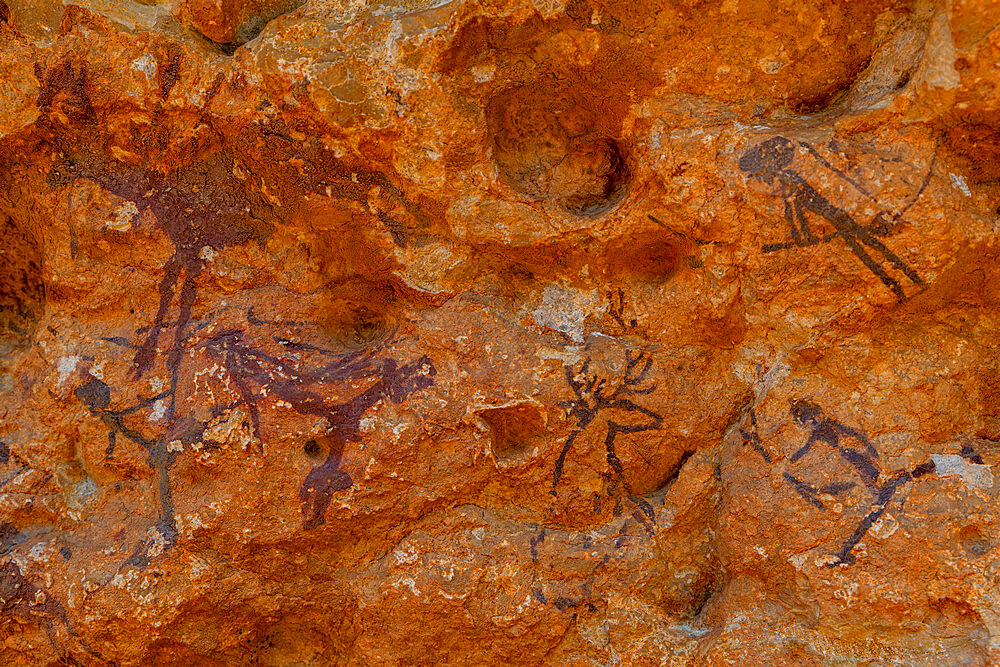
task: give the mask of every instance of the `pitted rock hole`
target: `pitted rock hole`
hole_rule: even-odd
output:
[[[482,410],[478,415],[490,426],[492,450],[498,461],[503,464],[512,463],[522,459],[532,451],[536,445],[541,444],[547,436],[545,415],[536,407],[529,404]]]
[[[278,17],[296,10],[304,4],[306,0],[232,0],[225,2],[216,2],[216,0],[186,0],[177,11],[178,15],[188,22],[206,38],[218,44],[224,52],[231,55],[237,48],[259,36],[270,22]]]
[[[977,557],[984,556],[993,550],[994,544],[976,526],[965,526],[959,533],[959,541],[965,551],[973,557]]]
[[[309,458],[313,460],[323,460],[326,456],[326,448],[314,439],[310,439],[303,445],[303,453]]]
[[[336,299],[330,302],[323,324],[326,332],[334,343],[345,350],[357,350],[376,344],[387,336],[392,331],[393,321],[391,314],[385,310],[383,304],[367,304],[345,299]]]
[[[603,252],[605,274],[612,279],[631,279],[653,283],[660,283],[669,279],[676,273],[687,248],[680,237],[666,232],[653,231],[637,234],[608,244]],[[686,245],[694,246],[693,242]]]
[[[620,141],[609,134],[609,128],[602,127],[601,113],[583,92],[553,83],[539,83],[510,89],[494,97],[485,112],[493,142],[493,158],[503,180],[516,191],[541,201],[549,202],[575,215],[594,216],[605,212],[620,201],[630,180],[627,153]]]

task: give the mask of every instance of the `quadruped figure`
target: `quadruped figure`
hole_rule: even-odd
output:
[[[926,284],[918,273],[887,247],[879,238],[892,235],[894,225],[905,210],[889,218],[880,212],[869,225],[861,225],[845,211],[831,203],[791,167],[797,144],[786,138],[778,136],[769,139],[753,147],[739,159],[739,168],[747,175],[766,184],[779,184],[784,202],[784,217],[790,229],[791,241],[765,244],[761,251],[768,253],[799,247],[806,247],[830,242],[837,238],[842,239],[858,259],[892,291],[901,303],[906,297],[900,282],[889,274],[881,262],[886,262],[920,288]],[[832,225],[834,232],[818,235],[810,226],[805,213],[817,215]],[[808,145],[803,143],[804,148],[855,186],[854,181],[834,168]],[[930,170],[917,196],[923,192],[929,180]],[[878,260],[872,255],[881,255]]]
[[[635,517],[652,533],[651,523],[656,519],[652,505],[635,493],[625,477],[623,467],[615,445],[619,435],[641,433],[662,428],[663,416],[635,402],[632,397],[651,394],[657,387],[657,383],[647,383],[647,376],[654,361],[645,351],[634,354],[627,348],[624,371],[619,385],[608,392],[608,380],[590,373],[591,358],[587,357],[578,371],[568,366],[565,370],[567,382],[575,394],[575,398],[560,403],[560,407],[576,420],[576,425],[564,444],[554,468],[551,494],[555,496],[563,471],[565,460],[576,439],[602,412],[616,411],[620,420],[629,415],[635,416],[626,422],[619,422],[613,416],[606,420],[607,431],[605,436],[606,458],[608,464],[632,501],[638,508]]]

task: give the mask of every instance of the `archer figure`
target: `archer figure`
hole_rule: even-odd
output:
[[[767,140],[747,151],[739,160],[739,166],[742,171],[756,180],[769,184],[779,183],[784,203],[784,217],[790,229],[791,241],[763,245],[762,251],[768,253],[796,247],[806,247],[830,242],[836,238],[842,239],[863,264],[892,291],[901,303],[906,298],[901,286],[868,251],[873,251],[881,255],[884,261],[903,274],[914,284],[921,287],[925,284],[920,275],[888,248],[879,238],[891,235],[895,225],[906,209],[887,220],[884,213],[879,213],[868,227],[859,224],[846,212],[827,200],[795,170],[791,168],[796,144],[780,135]],[[824,235],[818,235],[810,228],[806,212],[817,215],[832,225],[835,231]],[[807,144],[803,143],[804,147],[824,164],[868,196],[854,181],[832,166]],[[916,196],[921,194],[929,181],[930,170]]]
[[[172,396],[174,390],[168,390],[155,396],[140,400],[136,405],[120,410],[110,409],[111,395],[110,387],[100,379],[86,374],[87,380],[74,390],[74,394],[84,405],[92,415],[99,418],[108,429],[108,443],[105,453],[106,460],[113,456],[119,434],[143,449],[147,454],[147,465],[156,472],[158,481],[159,513],[156,529],[163,537],[167,550],[176,542],[177,533],[169,471],[178,455],[167,447],[173,433],[151,438],[132,428],[126,422],[127,416],[149,407],[154,403]],[[197,432],[184,434],[183,440],[198,440],[207,426],[199,423]],[[143,540],[132,559],[143,557],[150,545]],[[216,408],[213,412],[218,413],[222,409]]]
[[[78,386],[74,391],[74,395],[85,405],[92,415],[98,417],[108,429],[108,444],[105,451],[105,459],[113,457],[117,442],[118,433],[148,451],[154,446],[153,441],[127,426],[125,422],[126,416],[148,407],[171,394],[169,390],[155,396],[142,400],[134,406],[120,410],[110,410],[111,393],[109,386],[101,380],[91,376],[86,382]]]
[[[798,400],[791,405],[790,413],[795,423],[811,431],[807,441],[789,459],[789,463],[795,463],[814,451],[817,445],[827,445],[852,467],[873,498],[873,505],[835,555],[837,559],[826,566],[850,565],[856,562],[852,550],[886,511],[897,490],[903,485],[937,471],[933,460],[917,465],[912,471],[898,470],[888,475],[884,474],[878,462],[878,452],[863,433],[826,416],[818,405],[808,400]],[[820,496],[826,494],[835,496],[854,487],[852,482],[835,482],[822,487],[817,487],[785,471],[783,476],[808,503],[821,510],[827,509]],[[776,460],[764,446],[760,436],[755,412],[751,409],[749,413],[750,429],[739,428],[745,444],[749,444],[768,464]],[[983,464],[983,458],[970,446],[963,446],[959,456],[975,464]],[[849,447],[841,439],[853,439],[860,443],[861,448]]]
[[[628,397],[651,394],[658,386],[654,383],[642,387],[654,360],[643,352],[633,356],[631,350],[626,350],[626,366],[621,383],[611,393],[606,393],[607,380],[588,373],[590,366],[590,358],[585,359],[578,373],[566,366],[566,379],[577,398],[561,402],[560,406],[576,419],[577,425],[570,434],[556,462],[553,477],[553,495],[562,475],[565,460],[576,439],[602,412],[613,409],[639,415],[641,421],[630,423],[621,423],[612,419],[607,420],[607,432],[605,440],[607,462],[625,488],[631,498],[642,510],[650,520],[654,519],[654,512],[648,502],[634,495],[631,486],[624,477],[623,468],[615,447],[618,436],[625,433],[636,433],[661,429],[663,420],[661,415],[638,404]]]

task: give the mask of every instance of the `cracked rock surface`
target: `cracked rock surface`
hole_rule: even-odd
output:
[[[1000,665],[1000,69],[1000,4],[991,0],[494,0],[0,0],[0,665],[490,665]]]

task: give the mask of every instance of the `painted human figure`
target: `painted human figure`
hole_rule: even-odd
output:
[[[857,561],[852,552],[875,523],[884,515],[897,490],[905,484],[937,471],[937,467],[933,459],[916,466],[911,470],[897,470],[887,475],[880,467],[878,453],[868,438],[860,431],[825,415],[820,407],[811,401],[803,399],[793,402],[789,413],[797,425],[809,431],[807,441],[787,459],[792,465],[809,456],[828,456],[831,450],[851,467],[873,499],[868,511],[836,553],[836,558],[828,567],[853,564]],[[804,499],[819,510],[826,510],[822,495],[837,496],[857,485],[849,481],[837,481],[821,486],[816,486],[787,471],[782,475]],[[767,464],[774,463],[778,457],[769,452],[761,438],[755,411],[751,410],[739,431],[745,445],[756,451]],[[981,465],[985,462],[973,447],[967,445],[962,447],[959,456],[974,464]],[[850,446],[851,441],[859,443],[859,447]]]
[[[242,330],[228,330],[215,334],[203,344],[210,356],[221,362],[240,395],[239,403],[249,411],[254,435],[259,444],[262,440],[257,402],[260,395],[258,388],[267,387],[268,393],[288,403],[297,413],[324,418],[327,425],[326,439],[330,445],[327,458],[307,475],[300,488],[299,493],[305,529],[313,529],[325,523],[325,514],[334,494],[353,486],[351,475],[339,468],[346,443],[361,441],[360,422],[365,412],[384,399],[399,404],[414,392],[431,387],[436,370],[429,357],[425,355],[402,365],[392,358],[375,359],[372,355],[375,350],[360,351],[338,356],[333,362],[311,369],[298,369],[279,357],[267,353],[247,343]],[[307,387],[312,384],[339,383],[365,379],[376,379],[367,389],[341,402],[331,403]]]
[[[852,551],[872,526],[885,512],[897,489],[904,484],[934,471],[935,464],[930,462],[919,465],[911,471],[899,470],[887,475],[882,472],[878,462],[878,452],[863,433],[826,416],[818,405],[808,400],[798,400],[789,408],[794,423],[810,431],[807,441],[788,460],[793,464],[810,454],[823,456],[816,451],[820,445],[831,449],[852,468],[873,498],[873,506],[835,555],[837,559],[832,565],[855,563]],[[849,482],[837,482],[821,487],[816,487],[785,471],[784,476],[804,499],[819,509],[826,509],[819,495],[824,494],[836,495],[856,486]],[[860,448],[851,447],[844,440],[854,440],[861,444]]]
[[[120,410],[111,410],[110,404],[111,395],[109,386],[97,378],[87,376],[87,380],[75,389],[74,394],[85,405],[92,415],[99,418],[108,429],[109,442],[104,455],[109,459],[114,453],[118,435],[123,436],[147,452],[147,463],[158,475],[159,517],[156,527],[163,537],[168,548],[173,545],[177,535],[169,471],[176,458],[176,453],[168,450],[166,437],[150,438],[128,426],[126,417],[170,396],[172,392],[167,391],[153,397],[142,400],[134,406]]]
[[[763,245],[762,252],[773,252],[796,247],[806,247],[829,242],[836,238],[842,239],[863,264],[894,293],[899,301],[905,300],[905,294],[899,282],[889,274],[881,262],[885,261],[921,288],[925,283],[918,273],[887,247],[878,237],[889,235],[889,228],[883,216],[878,216],[872,225],[864,226],[856,222],[848,213],[831,203],[791,167],[795,152],[795,143],[783,137],[773,137],[750,149],[739,159],[739,167],[745,174],[764,183],[780,185],[784,206],[784,217],[790,229],[791,241]],[[812,213],[827,221],[835,229],[831,234],[819,235],[810,226],[805,213]],[[873,256],[876,252],[883,258],[877,261]]]
[[[105,453],[105,458],[113,457],[117,442],[117,438],[119,434],[148,451],[154,446],[154,441],[127,426],[125,420],[126,416],[149,406],[158,400],[165,398],[169,395],[169,391],[142,401],[138,405],[121,410],[110,410],[110,403],[111,395],[109,386],[98,378],[90,377],[87,381],[77,387],[74,392],[75,396],[88,408],[92,415],[98,417],[108,429],[108,443]]]
[[[431,386],[433,382],[432,377],[436,372],[429,358],[425,356],[401,366],[391,359],[382,360],[381,368],[372,374],[378,376],[378,381],[360,394],[338,404],[318,406],[314,414],[324,416],[327,420],[331,446],[327,459],[308,474],[300,487],[300,496],[305,529],[313,529],[325,523],[325,513],[331,502],[334,493],[350,487],[354,483],[349,474],[339,468],[344,448],[347,442],[357,442],[361,441],[360,422],[363,414],[380,400],[387,399],[394,403],[400,403],[412,393]]]
[[[74,665],[83,665],[74,656],[72,652],[57,639],[57,627],[62,626],[71,639],[93,658],[105,664],[115,664],[108,661],[76,632],[69,620],[65,607],[45,588],[33,584],[22,572],[17,562],[12,559],[0,564],[0,616],[16,617],[25,621],[33,620],[41,625],[53,647],[60,655],[59,664]]]

